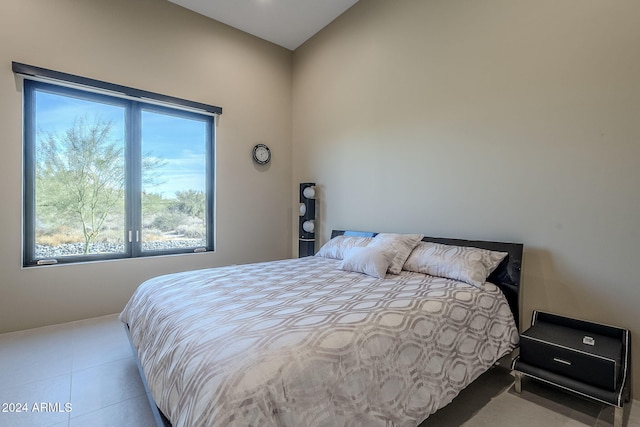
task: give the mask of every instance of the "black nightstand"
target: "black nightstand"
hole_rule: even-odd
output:
[[[514,359],[512,366],[515,374],[515,391],[521,394],[521,380],[523,375],[551,384],[580,395],[614,406],[614,427],[622,427],[623,419],[623,404],[630,401],[630,389],[631,339],[629,330],[537,311],[533,311],[531,328],[520,334],[520,355]]]

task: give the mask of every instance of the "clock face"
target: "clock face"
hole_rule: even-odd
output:
[[[261,164],[266,164],[270,161],[271,157],[270,149],[266,145],[262,144],[257,144],[253,150],[253,158],[256,163]]]

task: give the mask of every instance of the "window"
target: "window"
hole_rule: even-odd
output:
[[[214,124],[212,115],[142,101],[133,97],[123,97],[25,78],[24,85],[24,266],[207,251],[213,250],[213,188]]]

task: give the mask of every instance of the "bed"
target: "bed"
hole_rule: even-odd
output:
[[[521,244],[433,238],[418,235],[337,231],[315,256],[294,259],[183,272],[153,278],[140,285],[120,315],[129,336],[152,405],[159,425],[188,426],[417,426],[432,413],[451,402],[458,393],[518,345],[520,274],[523,248]]]

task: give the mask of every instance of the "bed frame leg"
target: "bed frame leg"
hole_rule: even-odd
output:
[[[521,394],[522,392],[522,373],[518,372],[519,371],[514,371],[515,377],[514,385],[515,391],[516,393]],[[618,426],[613,426],[616,427]]]

